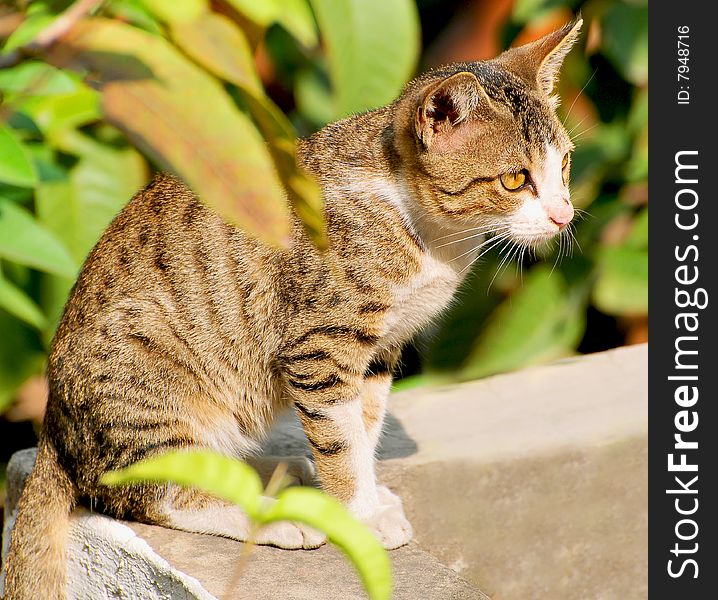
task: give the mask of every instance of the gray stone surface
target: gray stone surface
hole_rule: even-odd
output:
[[[344,556],[333,547],[324,546],[312,551],[289,551],[267,547],[254,547],[247,568],[241,572],[238,585],[226,596],[242,545],[234,541],[197,534],[190,534],[134,523],[129,526],[173,566],[186,573],[194,574],[208,591],[218,597],[247,600],[263,599],[310,600],[365,599],[366,595],[356,574]],[[450,569],[413,543],[390,553],[394,574],[394,600],[483,600],[487,598]]]
[[[396,600],[485,599],[478,587],[497,600],[537,598],[556,600],[638,598],[647,596],[647,346],[641,345],[583,357],[461,385],[407,391],[392,395],[387,430],[380,452],[379,478],[401,495],[417,539],[409,546],[391,553],[396,579]],[[96,586],[74,590],[75,598],[223,598],[242,545],[234,541],[121,522],[80,512],[73,518],[71,584]],[[345,599],[365,598],[356,575],[341,554],[329,546],[313,551],[289,551],[257,547],[230,598]],[[294,416],[282,418],[265,446],[266,453],[283,456],[308,454],[307,443]],[[8,473],[8,507],[13,505],[32,456],[23,452]]]
[[[237,585],[230,587],[243,545],[233,540],[183,532],[131,522],[119,521],[81,509],[73,514],[70,532],[68,575],[68,597],[73,600],[96,600],[102,598],[137,600],[212,600],[219,597],[228,600],[358,600],[367,598],[360,581],[345,557],[335,548],[326,546],[312,551],[289,551],[266,547],[252,548],[249,562],[240,574]],[[415,544],[390,552],[394,575],[394,600],[487,600],[487,597]],[[37,449],[32,448],[16,453],[8,467],[8,493],[6,499],[6,520],[3,540],[8,541],[20,490],[34,463]]]
[[[562,360],[556,363],[456,386],[414,389],[394,394],[389,404],[390,416],[380,454],[379,477],[402,496],[407,515],[414,527],[416,543],[496,600],[522,600],[532,598],[559,600],[639,599],[647,596],[647,344]],[[307,446],[300,428],[288,415],[266,446],[273,454],[298,453]]]

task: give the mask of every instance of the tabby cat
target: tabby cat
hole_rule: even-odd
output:
[[[391,549],[407,544],[413,534],[398,497],[377,482],[373,460],[383,421],[392,374],[403,344],[447,306],[470,266],[486,246],[508,240],[528,246],[538,246],[564,231],[574,215],[568,185],[572,141],[555,114],[554,82],[564,57],[577,37],[580,19],[530,44],[509,50],[493,60],[449,65],[426,73],[408,84],[400,97],[388,106],[333,123],[299,144],[299,163],[319,180],[325,195],[329,250],[319,253],[296,220],[289,249],[269,248],[211,213],[177,178],[161,174],[122,209],[89,255],[67,303],[48,361],[49,399],[36,464],[21,497],[7,564],[6,600],[60,599],[64,597],[66,536],[71,510],[84,503],[111,516],[245,540],[249,524],[242,511],[203,493],[168,485],[145,484],[116,489],[98,484],[99,475],[155,454],[182,448],[206,448],[241,458],[253,452],[278,411],[295,408],[310,444],[322,489],[340,499]],[[321,534],[286,521],[262,529],[257,542],[287,548],[313,548],[324,543]]]

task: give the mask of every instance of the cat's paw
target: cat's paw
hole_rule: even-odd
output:
[[[373,531],[379,540],[383,547],[389,550],[401,547],[406,544],[412,539],[413,533],[412,526],[406,518],[399,499],[399,505],[384,505],[371,517],[364,520],[365,524]],[[399,498],[392,494],[395,498]]]
[[[322,533],[310,527],[303,524],[287,521],[282,521],[269,524],[262,527],[256,537],[255,542],[260,545],[270,545],[285,549],[312,549],[317,548],[326,542],[326,536]]]
[[[377,487],[377,493],[379,501],[382,506],[392,506],[399,507],[403,509],[402,501],[400,497],[392,492],[388,487],[381,485]]]

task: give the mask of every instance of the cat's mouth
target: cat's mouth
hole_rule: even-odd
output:
[[[574,216],[574,209],[569,199],[548,203],[532,201],[526,202],[513,216],[509,221],[508,235],[515,243],[530,246],[536,248],[547,244],[558,236],[570,235],[571,223]]]
[[[548,227],[521,227],[511,228],[509,236],[514,242],[534,247],[544,246],[567,230],[568,224],[559,226],[554,224]]]

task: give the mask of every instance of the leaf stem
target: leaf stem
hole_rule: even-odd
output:
[[[224,594],[222,600],[231,600],[234,591],[237,587],[243,573],[246,569],[252,552],[255,546],[254,541],[258,532],[262,525],[252,520],[247,541],[244,542],[233,572]]]

